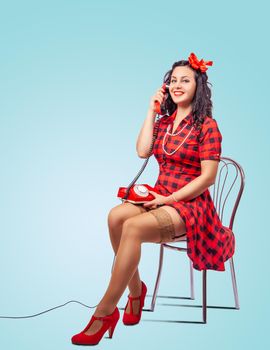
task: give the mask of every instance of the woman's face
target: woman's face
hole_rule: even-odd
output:
[[[187,66],[178,66],[173,70],[169,84],[169,91],[172,99],[174,103],[181,106],[186,107],[190,105],[193,99],[196,89],[195,74],[192,69]]]

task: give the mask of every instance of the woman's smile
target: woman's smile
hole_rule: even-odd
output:
[[[175,91],[173,94],[176,96],[182,96],[184,93],[185,92],[179,91]]]

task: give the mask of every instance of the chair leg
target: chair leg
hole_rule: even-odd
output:
[[[194,288],[194,278],[193,267],[192,262],[189,258],[190,262],[190,297],[193,301],[195,299]]]
[[[153,294],[151,302],[151,306],[150,311],[154,311],[156,300],[158,290],[160,281],[161,274],[163,262],[164,249],[163,244],[160,244],[160,251],[159,264],[157,276],[156,280]]]
[[[207,323],[207,284],[206,286],[207,280],[207,273],[206,275],[207,270],[203,270],[202,277],[203,282],[202,285],[202,297],[203,303],[202,307],[203,317],[203,323]]]
[[[234,295],[235,303],[235,307],[236,309],[240,309],[238,293],[236,279],[235,271],[234,266],[233,259],[231,256],[230,261],[230,266],[232,282]]]

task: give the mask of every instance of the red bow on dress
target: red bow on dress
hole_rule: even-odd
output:
[[[199,61],[197,57],[194,53],[191,53],[188,59],[191,66],[195,69],[199,69],[202,71],[200,72],[205,72],[208,68],[207,69],[206,65],[212,66],[213,65],[213,61],[205,61],[202,59]]]

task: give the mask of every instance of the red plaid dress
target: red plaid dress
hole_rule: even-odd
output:
[[[174,133],[175,136],[165,135],[168,127],[168,132],[172,133],[173,121],[176,115],[176,111],[170,116],[166,116],[161,119],[156,140],[155,141],[152,152],[157,160],[159,165],[159,175],[154,187],[161,195],[167,196],[183,187],[201,174],[201,166],[200,161],[209,159],[216,160],[220,160],[222,136],[219,130],[216,120],[206,116],[200,132],[192,126],[192,114],[187,115],[180,123]],[[174,207],[184,221],[186,226],[187,244],[187,254],[193,263],[193,267],[198,270],[204,270],[209,269],[223,271],[225,270],[224,262],[234,254],[235,244],[234,233],[227,227],[223,226],[215,208],[209,189],[207,189],[200,195],[190,200],[182,200],[168,205]],[[162,144],[164,139],[164,148],[169,154],[180,145],[187,135],[186,140],[174,154],[168,155],[163,151]]]

